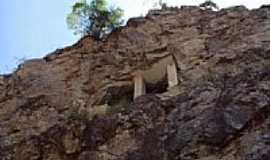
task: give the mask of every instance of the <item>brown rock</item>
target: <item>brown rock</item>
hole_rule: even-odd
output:
[[[269,28],[270,20],[270,10],[268,6],[257,9],[249,10],[242,6],[227,8],[217,12],[201,9],[195,6],[184,6],[180,8],[173,8],[165,7],[161,10],[150,11],[146,17],[131,19],[126,26],[110,34],[105,41],[96,41],[89,37],[85,37],[72,46],[57,50],[42,59],[29,60],[19,66],[15,72],[9,75],[0,75],[0,159],[7,160],[15,159],[22,160],[36,159],[41,160],[84,160],[89,159],[124,160],[177,159],[190,160],[194,159],[203,160],[211,159],[230,160],[268,160],[270,154],[269,143],[270,69],[270,32]],[[167,91],[166,76],[155,76],[151,68],[169,54],[177,62],[179,85]],[[146,95],[139,97],[133,102],[133,74],[139,70],[146,70],[147,76],[153,83],[146,82]]]

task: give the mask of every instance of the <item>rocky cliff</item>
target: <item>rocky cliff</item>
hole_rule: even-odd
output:
[[[264,6],[258,9],[249,10],[242,6],[223,9],[217,12],[209,10],[203,10],[195,6],[184,6],[180,8],[166,8],[150,11],[146,17],[130,19],[126,26],[115,31],[104,41],[96,41],[89,37],[83,38],[73,46],[57,50],[42,59],[35,59],[29,60],[20,65],[14,73],[0,76],[0,160],[163,160],[270,160],[270,6]],[[138,69],[142,70],[146,69],[168,55],[172,55],[177,63],[179,85],[168,91],[166,79],[147,84],[146,95],[133,99],[133,73]]]

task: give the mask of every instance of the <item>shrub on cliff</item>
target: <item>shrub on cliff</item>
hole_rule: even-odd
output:
[[[74,34],[81,34],[82,36],[87,35],[93,36],[94,38],[98,40],[102,38],[105,35],[109,33],[114,29],[120,26],[123,22],[122,18],[123,14],[123,10],[117,7],[118,8],[107,8],[107,5],[106,0],[93,0],[89,3],[85,0],[79,0],[79,1],[75,3],[72,7],[72,11],[67,17],[67,23],[69,28],[75,30]]]
[[[202,9],[207,9],[214,10],[214,9],[218,10],[219,9],[218,5],[214,2],[210,0],[206,0],[206,1],[200,4],[199,7],[204,8]]]

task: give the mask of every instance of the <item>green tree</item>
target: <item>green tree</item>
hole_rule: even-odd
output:
[[[122,15],[123,17],[123,10],[118,7],[116,8],[113,7],[107,8],[107,5],[106,0],[92,0],[90,3],[85,0],[79,0],[79,1],[75,3],[72,7],[72,12],[68,14],[66,21],[69,28],[75,30],[74,34],[81,34],[82,36],[87,35],[93,36],[94,38],[98,40],[102,38],[113,30],[123,24]]]
[[[217,4],[210,0],[206,0],[205,2],[200,4],[199,6],[205,9],[211,9],[209,10],[217,9],[218,11],[219,8]]]

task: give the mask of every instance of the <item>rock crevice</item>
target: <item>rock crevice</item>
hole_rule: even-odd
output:
[[[0,160],[155,160],[269,160],[270,150],[270,110],[270,9],[268,5],[257,9],[249,10],[242,6],[228,8],[217,11],[203,10],[195,6],[184,6],[180,8],[166,8],[150,11],[146,17],[132,19],[123,27],[110,34],[105,41],[96,41],[89,37],[85,37],[72,46],[57,50],[42,59],[27,60],[22,64],[11,75],[0,75]],[[153,71],[153,66],[158,66],[163,58],[171,55],[176,65],[178,85],[168,89],[166,78],[166,65]],[[146,84],[146,94],[133,100],[134,85],[133,80],[136,71],[143,71]]]

